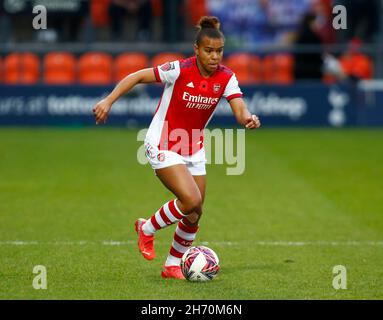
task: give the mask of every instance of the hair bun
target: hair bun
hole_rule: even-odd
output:
[[[211,28],[219,30],[220,26],[220,22],[218,18],[214,16],[205,16],[201,17],[197,25],[198,28],[202,29],[207,28]]]

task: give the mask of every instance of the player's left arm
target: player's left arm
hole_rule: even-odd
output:
[[[236,119],[238,123],[245,126],[246,128],[251,129],[255,129],[260,127],[261,125],[259,118],[255,115],[252,115],[247,108],[246,104],[242,98],[238,97],[239,98],[234,98],[229,101],[230,106]]]

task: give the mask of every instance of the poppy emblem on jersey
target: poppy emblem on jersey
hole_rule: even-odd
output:
[[[205,80],[204,80],[200,82],[199,89],[200,91],[205,92],[208,90],[208,82]]]
[[[173,70],[175,68],[174,63],[173,63],[168,62],[164,64],[160,67],[162,71],[166,72],[167,71]]]
[[[219,91],[221,87],[222,86],[218,83],[216,83],[215,85],[214,83],[213,90],[216,95]]]
[[[165,154],[163,153],[159,153],[157,156],[158,161],[163,162],[165,159]]]

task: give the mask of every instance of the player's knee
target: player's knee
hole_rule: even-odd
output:
[[[198,226],[199,222],[199,221],[201,217],[202,212],[198,214],[199,213],[194,212],[186,216],[187,224],[188,226],[193,227]]]
[[[189,196],[186,200],[185,198],[184,205],[184,212],[186,215],[190,214],[194,212],[198,214],[199,216],[202,212],[202,199],[200,195],[197,194]]]

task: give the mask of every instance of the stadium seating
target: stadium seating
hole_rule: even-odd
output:
[[[274,79],[275,68],[274,61],[274,56],[270,54],[265,56],[264,57],[262,61],[262,82],[268,84],[273,83]]]
[[[371,79],[373,75],[373,64],[370,58],[366,55],[358,53],[359,54],[346,54],[342,55],[339,59],[344,72],[349,76],[353,76],[362,79]]]
[[[51,52],[42,57],[42,72],[40,72],[40,58],[34,53],[25,52],[23,53],[11,53],[0,59],[0,82],[7,84],[38,84],[42,79],[43,83],[53,85],[72,84],[76,83],[88,85],[110,85],[121,80],[127,75],[141,69],[162,64],[166,62],[185,58],[183,54],[167,52],[156,54],[150,59],[147,54],[139,52],[131,52],[119,54],[114,58],[109,54],[102,52],[86,52],[77,59],[71,52]],[[294,60],[292,55],[286,53],[268,54],[263,57],[243,52],[239,52],[228,55],[222,62],[235,72],[240,84],[290,84],[294,82],[293,72]],[[373,62],[367,55],[359,53],[348,53],[340,56],[339,60],[344,71],[349,76],[353,76],[360,79],[371,79],[373,75]],[[333,83],[337,81],[333,76],[325,75],[322,79],[324,83]]]
[[[76,62],[75,58],[71,53],[61,52],[52,52],[45,55],[43,59],[44,63],[44,72],[43,70],[44,83],[49,84],[73,84],[76,80]]]
[[[135,72],[141,69],[148,67],[149,63],[149,59],[147,55],[143,53],[124,53],[117,56],[114,61],[114,80],[117,82],[121,80],[126,76],[131,73]]]
[[[78,67],[78,73],[79,77],[78,79],[80,84],[91,85],[108,85],[112,83],[112,72],[113,60],[111,55],[101,52],[89,52],[84,54],[79,58]]]
[[[227,58],[224,63],[235,73],[238,80],[240,84],[249,84],[255,82],[259,82],[260,78],[260,62],[259,57],[246,53],[234,53]]]
[[[32,53],[12,53],[7,55],[4,60],[4,83],[9,84],[35,84],[39,81],[40,77],[40,62],[38,56]]]
[[[293,72],[294,60],[292,56],[293,55],[281,53],[279,54],[275,54],[274,57],[274,64],[275,72],[273,82],[277,84],[288,84],[292,83],[294,79]]]
[[[251,59],[251,63],[252,81],[254,83],[258,83],[262,82],[262,59],[258,56],[253,55]]]
[[[186,57],[182,54],[178,53],[164,52],[165,53],[161,53],[154,55],[151,61],[151,65],[154,67],[161,65],[167,62],[173,61],[185,58]]]
[[[270,54],[266,55],[263,59],[262,68],[263,82],[267,84],[288,84],[292,83],[294,79],[293,72],[294,58],[289,54],[281,53],[279,54]]]

